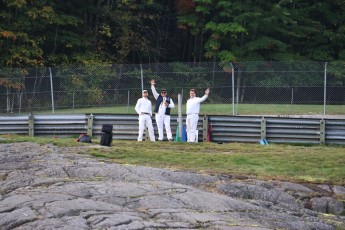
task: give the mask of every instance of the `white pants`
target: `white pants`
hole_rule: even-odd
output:
[[[151,116],[147,114],[143,114],[145,115],[139,115],[139,130],[138,141],[142,141],[144,132],[146,127],[148,128],[150,140],[153,141],[155,141],[154,130],[153,128]]]
[[[156,114],[155,117],[157,125],[159,135],[158,140],[163,140],[163,126],[165,126],[166,134],[167,134],[167,138],[168,140],[172,140],[172,136],[170,124],[170,115],[160,114]]]
[[[187,133],[187,142],[197,142],[196,137],[197,123],[198,125],[199,115],[197,114],[189,114],[191,115],[187,115],[186,121]]]

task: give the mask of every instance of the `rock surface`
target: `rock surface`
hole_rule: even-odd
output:
[[[15,229],[71,229],[75,230],[100,229],[257,229],[345,229],[345,217],[341,215],[325,214],[316,211],[335,210],[336,214],[340,213],[343,207],[340,201],[344,199],[344,187],[340,186],[296,184],[288,182],[266,181],[233,178],[226,176],[214,176],[146,167],[123,165],[100,161],[85,154],[87,146],[65,148],[48,145],[40,145],[32,143],[16,143],[12,144],[0,144],[0,230]],[[322,206],[323,202],[328,206],[325,210]],[[333,210],[329,205],[334,204]]]

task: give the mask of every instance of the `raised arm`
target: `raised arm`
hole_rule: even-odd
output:
[[[150,83],[151,83],[151,87],[152,93],[156,100],[157,100],[157,99],[159,95],[155,88],[155,81],[153,78]]]
[[[208,87],[205,91],[205,95],[203,97],[199,98],[198,102],[200,103],[206,100],[208,97],[210,90]]]

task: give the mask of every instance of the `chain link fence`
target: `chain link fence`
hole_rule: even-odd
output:
[[[189,89],[195,88],[198,96],[202,96],[208,86],[211,90],[210,96],[201,107],[201,112],[205,114],[238,115],[291,115],[300,114],[345,115],[345,62],[237,62],[223,64],[214,62],[208,63],[171,63],[81,66],[76,66],[44,68],[10,68],[0,69],[0,113],[135,113],[134,108],[137,99],[141,97],[142,88],[150,90],[150,80],[155,79],[157,83],[156,89],[166,88],[170,97],[177,103],[178,94],[182,94],[184,105],[189,97]],[[151,92],[149,97],[153,103],[154,99]],[[173,113],[178,113],[176,108]]]

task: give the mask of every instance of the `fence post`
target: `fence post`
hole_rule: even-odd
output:
[[[326,96],[327,80],[327,62],[325,63],[324,72],[324,115],[326,115]]]
[[[128,89],[127,96],[127,113],[129,113],[129,109],[130,99],[130,92]]]
[[[53,115],[54,113],[54,103],[53,88],[53,83],[52,76],[51,67],[49,67],[50,79],[51,93],[51,98],[52,110]]]
[[[261,140],[267,139],[266,138],[266,119],[263,117],[262,116],[261,123]]]
[[[29,132],[29,136],[33,137],[34,135],[34,115],[30,114],[28,118]]]
[[[234,89],[235,91],[234,78],[234,68],[232,63],[230,61],[230,63],[232,70],[232,115],[235,115],[235,93]]]
[[[320,121],[320,144],[324,145],[325,143],[325,120],[323,119],[321,120]]]
[[[183,125],[182,108],[182,95],[180,94],[178,94],[178,125],[177,129],[178,127],[178,132],[179,136],[178,137],[178,141],[181,141],[182,139],[182,129]]]
[[[203,120],[203,142],[206,142],[207,141],[208,127],[208,116],[206,115],[204,115]]]
[[[144,89],[143,76],[143,72],[142,65],[140,62],[140,66],[141,78],[141,86],[142,90],[141,88],[142,92]]]
[[[93,120],[94,116],[95,115],[91,114],[88,116],[87,127],[87,134],[90,136],[94,135],[93,134]]]
[[[75,109],[75,93],[73,90],[72,97],[72,108],[74,112]]]

